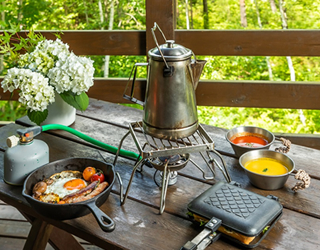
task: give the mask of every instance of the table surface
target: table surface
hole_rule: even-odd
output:
[[[8,186],[3,180],[3,158],[6,147],[6,137],[16,134],[16,129],[29,125],[25,116],[13,123],[0,128],[0,199],[16,208],[30,218],[37,218],[46,223],[62,230],[61,236],[66,232],[82,238],[104,249],[180,249],[188,240],[192,240],[201,230],[188,219],[187,212],[187,204],[218,181],[225,181],[222,172],[217,169],[215,180],[205,180],[199,170],[193,165],[189,163],[180,170],[177,183],[168,187],[163,215],[159,213],[161,190],[154,181],[155,168],[144,167],[141,173],[135,172],[126,204],[120,205],[119,182],[116,181],[107,200],[100,209],[114,220],[116,227],[113,232],[103,232],[92,214],[71,220],[59,221],[43,217],[35,212],[21,195],[22,187]],[[294,193],[291,189],[297,181],[291,175],[284,187],[278,190],[270,191],[258,189],[252,186],[240,166],[231,147],[225,139],[226,129],[203,125],[204,128],[215,143],[215,149],[222,154],[232,180],[240,183],[243,188],[265,196],[270,194],[278,197],[280,202],[283,206],[283,215],[256,249],[317,249],[320,244],[320,182],[319,165],[320,151],[296,145],[292,145],[288,155],[296,162],[296,169],[305,169],[312,177],[311,186],[307,189]],[[78,112],[75,123],[71,127],[93,138],[118,148],[121,140],[128,131],[128,127],[130,123],[142,120],[143,111],[116,104],[90,99],[89,108],[84,112]],[[36,138],[46,142],[49,147],[50,161],[72,157],[88,157],[103,160],[112,164],[116,155],[87,142],[68,132],[60,130],[50,130],[41,134]],[[135,162],[119,156],[115,169],[119,173],[126,189]],[[216,241],[206,249],[236,249],[240,247],[221,237],[217,242]],[[134,141],[128,137],[121,148],[137,152]],[[199,154],[191,154],[191,158],[210,174]],[[272,148],[279,146],[276,142]]]

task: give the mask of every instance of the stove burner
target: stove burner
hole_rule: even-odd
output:
[[[181,159],[181,156],[179,155],[175,155],[171,156],[166,156],[158,157],[158,158],[161,162],[166,163],[169,159],[169,165],[174,164]]]
[[[140,154],[140,157],[135,164],[125,193],[123,193],[123,187],[120,175],[116,173],[120,183],[120,194],[121,206],[125,203],[130,189],[135,172],[137,171],[141,172],[144,165],[155,168],[156,172],[154,176],[155,183],[161,188],[160,213],[161,215],[163,213],[165,206],[165,200],[168,186],[172,185],[177,182],[177,171],[183,168],[190,162],[201,171],[204,179],[215,179],[215,173],[213,164],[221,170],[227,182],[231,181],[226,165],[222,157],[214,148],[214,143],[210,137],[202,127],[200,123],[198,128],[194,134],[186,138],[172,139],[163,139],[157,138],[145,133],[141,122],[136,122],[129,124],[129,130],[121,140],[113,163],[115,167],[123,142],[130,133]],[[208,177],[203,169],[194,161],[190,157],[190,153],[199,153],[209,169],[213,175]],[[210,156],[212,152],[221,159],[223,166],[214,158]]]
[[[190,158],[190,154],[181,154],[183,155],[178,154],[177,155],[167,156],[162,156],[148,160],[155,169],[162,171],[166,168],[176,171],[181,169],[185,167],[188,162]]]

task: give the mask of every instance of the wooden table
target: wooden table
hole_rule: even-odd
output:
[[[154,182],[153,177],[155,169],[144,167],[142,173],[135,174],[128,198],[124,205],[120,206],[119,187],[117,180],[108,199],[100,208],[115,221],[116,227],[113,232],[107,233],[101,230],[92,214],[72,220],[58,221],[43,217],[35,212],[21,195],[22,187],[16,187],[5,184],[3,180],[3,156],[7,147],[5,143],[8,136],[16,133],[16,129],[28,125],[25,118],[21,118],[14,124],[10,124],[0,128],[0,199],[18,209],[33,223],[26,245],[26,249],[40,249],[45,246],[48,239],[60,249],[79,249],[77,242],[71,238],[70,233],[105,249],[178,249],[198,234],[201,230],[194,226],[187,216],[187,204],[215,183],[214,179],[210,181],[204,180],[200,171],[190,163],[179,171],[178,181],[175,185],[169,186],[166,198],[166,205],[164,213],[160,215],[159,210],[161,190]],[[227,165],[232,180],[238,182],[244,188],[265,196],[271,194],[277,196],[284,207],[283,215],[257,249],[317,249],[320,244],[320,179],[319,167],[320,151],[296,145],[292,145],[288,155],[296,162],[296,169],[302,168],[308,172],[312,178],[311,186],[305,190],[295,193],[291,189],[297,181],[291,176],[282,190],[268,191],[257,189],[250,184],[233,153],[232,149],[225,139],[226,129],[203,125],[205,129],[215,143],[215,147],[223,156]],[[142,111],[119,105],[91,99],[89,107],[85,112],[77,114],[76,121],[71,127],[89,136],[113,146],[118,147],[121,139],[128,131],[128,124],[142,120]],[[50,150],[50,161],[71,157],[91,157],[113,163],[115,155],[89,143],[65,131],[57,130],[50,130],[36,137],[46,142]],[[121,175],[125,188],[129,180],[134,165],[133,161],[120,157],[117,162],[116,169]],[[221,238],[206,249],[238,249],[237,245]],[[138,152],[133,140],[127,139],[123,149]],[[222,173],[217,169],[216,181],[224,180]],[[192,155],[194,161],[201,162],[200,156]]]

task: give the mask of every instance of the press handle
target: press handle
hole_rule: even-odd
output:
[[[220,226],[221,226],[222,222],[220,219],[213,217],[206,223],[203,230],[192,240],[187,242],[184,246],[179,249],[182,250],[195,250],[199,249],[203,250],[204,249],[209,245],[214,242],[220,237],[221,233],[216,232]]]
[[[144,102],[134,97],[134,90],[136,77],[137,71],[138,66],[148,66],[148,63],[135,63],[135,64],[130,74],[129,79],[124,92],[123,97],[123,98],[128,100],[134,103],[138,104],[142,106],[144,105]],[[128,95],[126,94],[130,81],[132,74],[133,74],[132,84],[131,88],[130,95]]]

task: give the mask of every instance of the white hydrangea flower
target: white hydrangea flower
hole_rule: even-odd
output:
[[[49,55],[58,57],[60,59],[64,60],[70,54],[69,49],[69,45],[64,43],[59,39],[54,40],[56,41],[50,40],[45,40],[38,43],[36,47],[34,52],[39,51],[40,51]]]
[[[49,70],[48,76],[50,80],[50,84],[54,86],[56,91],[60,93],[67,91],[71,91],[79,96],[83,91],[86,92],[93,84],[93,79],[94,69],[92,60],[84,57],[79,57],[72,53],[68,57],[65,61],[58,61],[55,67]]]
[[[70,91],[77,95],[87,91],[93,84],[94,69],[92,60],[84,57],[77,57],[74,53],[69,51],[69,45],[64,43],[59,39],[54,40],[44,40],[38,43],[33,52],[21,55],[18,62],[18,68],[13,68],[9,69],[7,74],[1,84],[4,92],[8,91],[12,92],[19,88],[19,101],[29,109],[33,111],[44,111],[50,103],[54,102],[55,90],[58,94],[68,91]]]
[[[3,92],[4,92],[8,91],[12,93],[15,89],[18,89],[20,85],[19,74],[20,72],[18,68],[12,68],[8,70],[7,75],[6,75],[1,83],[1,87],[3,88]]]
[[[29,69],[23,69],[13,68],[8,70],[8,73],[1,84],[4,90],[8,90],[12,92],[16,89],[20,89],[19,96],[19,102],[26,106],[26,108],[34,111],[44,111],[50,103],[54,102],[54,88],[51,86],[49,84],[48,78],[44,77],[42,74],[34,72]]]

